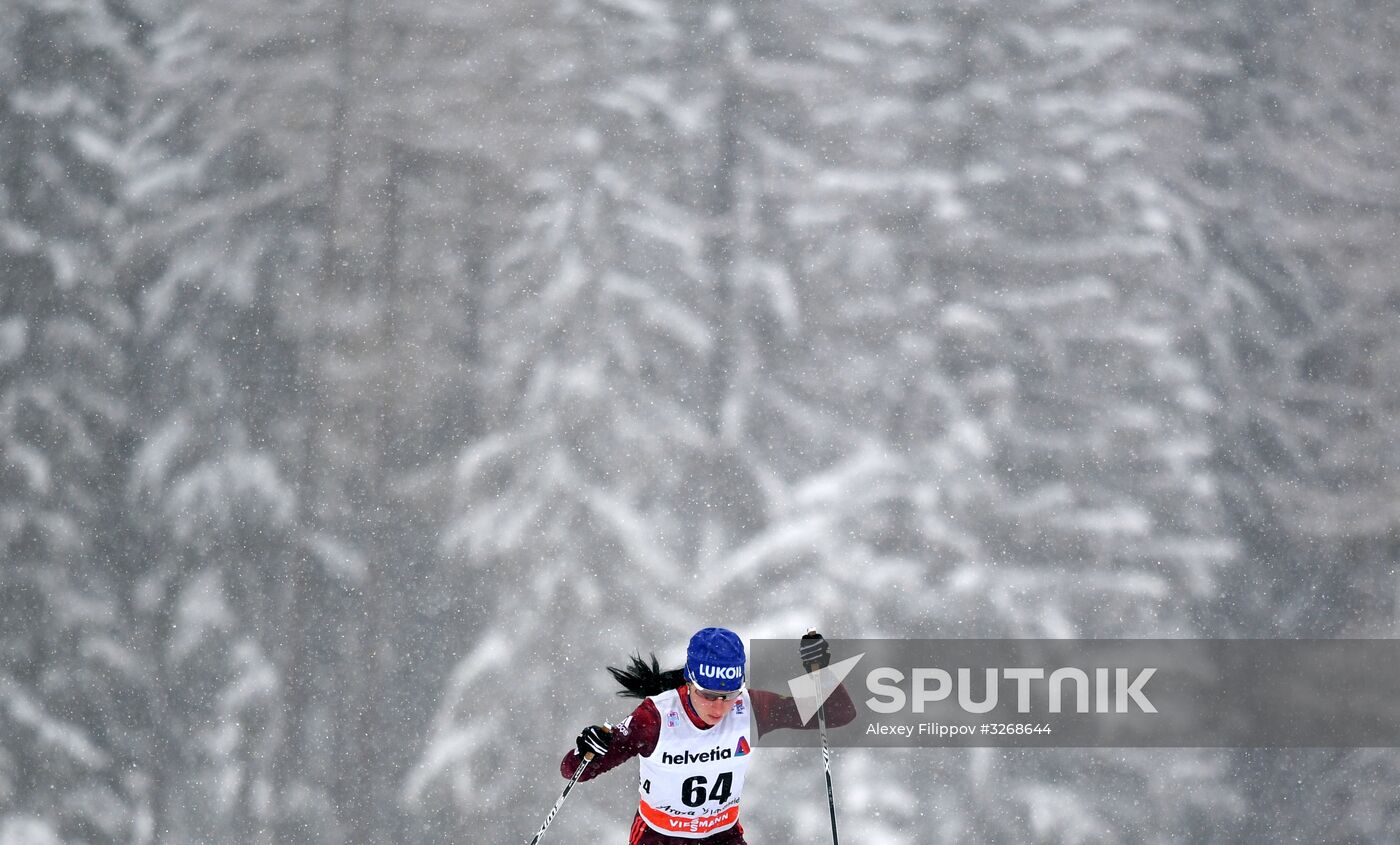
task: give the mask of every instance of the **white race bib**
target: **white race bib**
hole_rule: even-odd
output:
[[[673,690],[650,697],[661,718],[658,741],[652,755],[640,758],[639,813],[649,827],[668,836],[699,839],[734,826],[738,822],[739,803],[750,754],[750,720],[745,696],[740,696],[735,705],[719,724],[703,730],[693,724],[681,700],[684,690]]]

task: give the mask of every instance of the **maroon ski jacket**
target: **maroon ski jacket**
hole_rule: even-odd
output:
[[[592,761],[579,780],[585,781],[611,770],[632,757],[651,755],[659,738],[660,714],[652,701],[644,700],[632,713],[630,719],[614,729],[608,752]],[[778,728],[816,729],[817,719],[803,725],[793,699],[763,690],[749,690],[745,696],[753,710],[759,736]],[[667,836],[649,828],[638,813],[631,826],[629,845],[746,845],[741,824],[702,839],[690,839]],[[856,716],[855,706],[843,684],[833,691],[825,705],[828,726],[837,727],[850,723]],[[581,759],[576,750],[572,750],[562,759],[560,770],[563,778],[572,778]],[[681,699],[687,716],[698,729],[709,729],[690,705],[689,696],[683,693]]]

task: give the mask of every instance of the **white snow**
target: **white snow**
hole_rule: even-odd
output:
[[[0,320],[0,365],[8,364],[19,358],[25,350],[28,334],[28,325],[26,319],[20,316],[13,316]]]
[[[368,575],[368,563],[365,555],[352,545],[324,532],[315,532],[307,537],[307,546],[324,569],[334,577],[356,584],[363,583]]]
[[[218,570],[212,568],[201,572],[185,586],[178,599],[174,615],[175,631],[170,644],[170,654],[176,661],[182,661],[195,651],[203,641],[207,634],[225,629],[233,623],[234,617],[225,600],[222,576]]]
[[[0,706],[5,707],[11,719],[19,726],[33,732],[39,747],[63,753],[71,762],[90,770],[97,770],[106,767],[110,760],[109,756],[98,747],[81,727],[53,717],[46,712],[41,703],[23,690],[16,681],[7,676],[0,676]]]
[[[63,840],[49,821],[38,817],[23,815],[7,815],[0,823],[0,845],[64,845]]]

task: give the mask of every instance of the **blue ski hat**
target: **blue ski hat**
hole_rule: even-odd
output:
[[[743,645],[738,635],[728,629],[712,627],[697,631],[690,640],[687,652],[686,673],[688,679],[703,689],[718,692],[728,692],[740,689],[744,684],[746,656]]]

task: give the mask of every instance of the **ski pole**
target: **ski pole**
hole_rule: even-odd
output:
[[[834,794],[830,763],[830,752],[828,743],[825,714],[824,702],[818,707],[818,722],[821,740],[825,771],[826,786],[827,790],[833,840],[833,845],[839,845],[836,816],[834,804]],[[807,665],[808,673],[818,673],[822,667],[818,663],[814,662]],[[820,678],[818,674],[818,688],[820,691]],[[808,633],[815,634],[815,628]]]
[[[825,774],[831,821],[833,840],[833,845],[839,845],[836,816],[834,805],[834,795],[830,765],[830,753],[827,739],[824,703],[818,710],[819,727],[822,743],[822,748],[825,767]]]
[[[571,790],[594,757],[593,752],[588,752],[583,758],[575,773],[548,814],[542,826],[528,845],[538,845],[543,841],[544,835]]]

